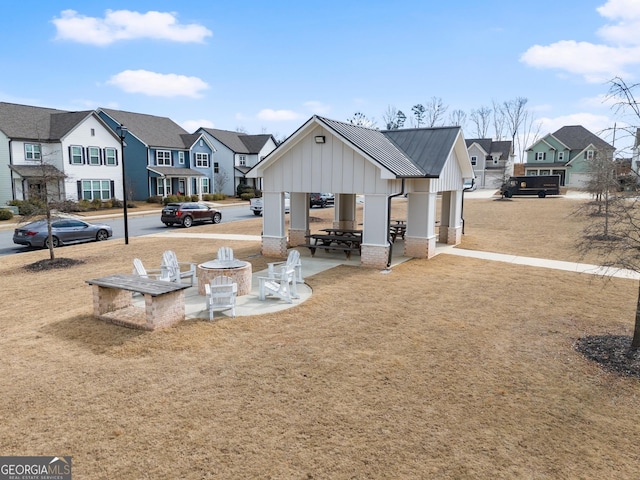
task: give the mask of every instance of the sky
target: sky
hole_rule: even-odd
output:
[[[628,85],[640,82],[640,0],[539,0],[533,3],[508,0],[459,0],[455,2],[408,0],[242,1],[79,1],[25,0],[5,3],[0,21],[1,52],[0,101],[75,111],[105,107],[171,118],[191,133],[200,127],[272,134],[280,140],[292,133],[315,114],[346,122],[358,111],[384,129],[383,114],[392,106],[411,116],[411,107],[439,97],[450,112],[460,109],[469,115],[475,109],[523,97],[542,136],[566,125],[581,125],[613,143],[613,125],[637,125],[640,121],[621,114],[607,97],[611,79],[619,75]],[[474,126],[469,120],[462,127],[465,138],[475,138]],[[621,149],[627,144],[619,133],[615,145]]]

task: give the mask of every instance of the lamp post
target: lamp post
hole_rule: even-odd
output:
[[[129,241],[128,236],[128,214],[127,205],[126,180],[125,157],[125,153],[124,148],[125,144],[124,140],[126,136],[128,129],[122,123],[117,128],[119,135],[121,147],[122,157],[121,161],[122,167],[122,175],[123,197],[123,201],[124,227],[125,245],[128,245]]]

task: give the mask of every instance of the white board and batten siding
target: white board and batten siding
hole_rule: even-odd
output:
[[[278,161],[268,167],[269,174],[264,176],[264,191],[312,192],[326,192],[360,194],[384,194],[393,193],[393,188],[399,188],[401,182],[390,182],[381,176],[381,167],[365,157],[344,141],[319,127],[307,135],[280,156]],[[314,138],[317,134],[325,136],[325,144],[316,144]]]

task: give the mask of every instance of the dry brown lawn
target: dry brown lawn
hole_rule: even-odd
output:
[[[385,274],[373,269],[341,266],[306,279],[314,294],[306,303],[276,314],[206,322],[189,320],[172,329],[148,333],[107,324],[91,318],[91,290],[83,280],[110,273],[130,271],[132,257],[140,257],[148,266],[157,263],[164,248],[173,248],[181,259],[199,261],[211,258],[223,242],[195,239],[132,238],[128,247],[120,240],[61,248],[57,255],[85,261],[69,269],[30,273],[22,267],[47,256],[46,250],[1,258],[0,271],[3,299],[0,309],[1,395],[0,451],[2,455],[72,455],[75,479],[187,479],[304,478],[567,479],[638,478],[640,433],[640,386],[638,380],[605,372],[573,350],[574,340],[586,334],[630,334],[635,308],[636,282],[616,279],[606,282],[592,276],[443,255],[430,260],[411,260]],[[568,199],[470,200],[465,202],[466,233],[461,247],[571,260],[581,221],[570,215],[576,204]],[[260,218],[199,228],[205,231],[260,233]],[[257,242],[224,242],[259,269],[269,260],[260,256]],[[328,220],[333,209],[313,210],[312,216]],[[400,200],[395,215],[403,214]]]

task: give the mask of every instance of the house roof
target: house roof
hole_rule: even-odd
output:
[[[0,102],[0,130],[4,132],[7,137],[15,139],[24,139],[44,141],[56,141],[61,139],[83,120],[94,113],[93,111],[83,111],[71,112],[54,109]]]
[[[500,160],[507,160],[511,152],[511,148],[512,142],[507,140],[508,141],[494,141],[491,139],[465,139],[466,147],[468,148],[475,143],[479,145],[487,154],[491,155],[496,154],[500,154]]]
[[[571,150],[582,150],[591,144],[598,149],[603,149],[614,150],[615,148],[596,135],[592,133],[585,128],[579,125],[572,126],[564,126],[552,134],[553,136],[565,145]]]
[[[52,165],[46,164],[39,164],[37,165],[9,165],[9,168],[21,177],[26,178],[64,178],[64,173]]]
[[[251,135],[232,131],[209,128],[204,128],[202,129],[211,135],[235,153],[246,154],[258,154],[267,142],[267,141],[273,137],[269,134]]]
[[[188,143],[189,139],[189,133],[173,121],[167,117],[162,117],[151,115],[101,108],[99,109],[108,115],[115,121],[127,127],[128,131],[145,144],[150,147],[157,148],[165,148],[179,150],[189,149],[193,145]]]
[[[206,175],[196,170],[188,168],[167,167],[157,166],[147,166],[147,169],[152,172],[157,174],[162,177],[181,177],[206,176]]]

